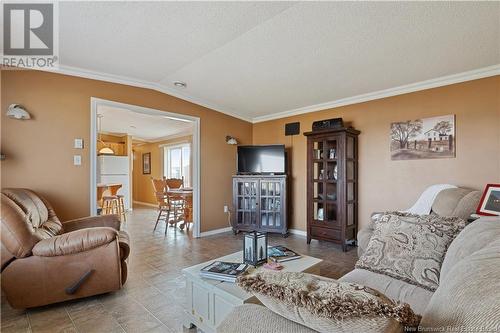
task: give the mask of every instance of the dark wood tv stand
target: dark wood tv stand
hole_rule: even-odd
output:
[[[287,175],[276,175],[259,174],[255,175],[235,175],[232,177],[233,181],[233,201],[234,213],[232,217],[232,226],[235,233],[242,231],[256,231],[263,232],[280,233],[284,236],[288,236],[287,209]]]

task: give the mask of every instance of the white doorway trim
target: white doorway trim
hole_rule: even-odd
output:
[[[192,145],[193,173],[192,185],[193,189],[193,237],[200,237],[200,174],[200,118],[192,116],[165,111],[144,107],[91,97],[90,122],[90,213],[91,217],[97,215],[97,177],[96,173],[97,153],[97,110],[99,106],[109,106],[127,109],[133,112],[141,113],[151,115],[156,115],[167,116],[192,121],[194,125]]]

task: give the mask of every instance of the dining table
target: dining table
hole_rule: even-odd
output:
[[[182,187],[180,188],[172,189],[168,189],[165,191],[168,197],[169,197],[173,196],[178,198],[183,201],[186,206],[186,202],[190,202],[192,206],[193,188],[191,187]],[[181,221],[184,222],[180,224],[179,227],[182,231],[188,222],[185,217],[186,215],[184,212],[183,216],[179,217],[175,216],[174,223],[176,223]],[[185,206],[184,209],[186,208]]]

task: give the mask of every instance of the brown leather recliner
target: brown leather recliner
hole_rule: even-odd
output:
[[[1,272],[1,286],[7,297],[8,302],[15,308],[27,308],[119,290],[127,280],[127,260],[129,252],[129,237],[125,231],[120,231],[120,219],[115,215],[110,215],[78,219],[61,223],[49,203],[33,191],[26,189],[3,189],[1,195],[1,257],[2,261]]]

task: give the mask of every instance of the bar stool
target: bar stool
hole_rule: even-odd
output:
[[[124,202],[124,195],[121,195],[119,194],[115,196],[118,198],[118,209],[120,217],[120,219],[123,218],[123,221],[126,222],[126,214]]]
[[[116,214],[119,215],[121,220],[123,219],[124,222],[126,222],[125,208],[124,203],[124,195],[118,194],[117,192],[122,188],[122,184],[110,184],[108,187],[111,194],[111,196],[115,197],[117,200],[117,210]]]
[[[119,209],[119,200],[117,196],[103,196],[102,199],[102,214],[104,215],[115,214],[119,215],[120,214]]]

